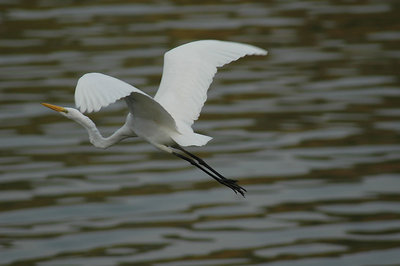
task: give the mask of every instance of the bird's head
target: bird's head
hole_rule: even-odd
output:
[[[51,109],[70,119],[75,120],[76,120],[76,118],[82,115],[78,110],[73,108],[63,107],[46,103],[42,103],[42,105]]]
[[[78,110],[74,108],[64,107],[59,106],[46,103],[42,103],[42,105],[53,110],[66,117],[76,122],[82,126],[88,131],[90,140],[93,145],[100,148],[105,148],[113,144],[114,142],[108,140],[102,137],[93,121],[88,117],[83,114]]]

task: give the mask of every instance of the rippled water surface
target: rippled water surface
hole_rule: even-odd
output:
[[[125,1],[17,1],[1,0],[0,8],[0,265],[11,265],[316,265],[400,265],[400,40],[399,3],[395,1],[327,1]],[[64,106],[74,106],[73,95],[77,79],[86,72],[101,72],[118,77],[154,95],[160,79],[164,52],[180,44],[199,39],[219,39],[249,43],[269,50],[268,57],[249,57],[224,67],[217,75],[208,94],[209,98],[195,129],[214,138],[206,147],[189,148],[227,176],[238,180],[249,191],[245,200],[185,162],[161,152],[139,139],[126,140],[106,150],[95,149],[89,142],[85,130],[73,122],[40,105],[42,101]],[[91,116],[105,136],[122,126],[127,110],[122,102]]]

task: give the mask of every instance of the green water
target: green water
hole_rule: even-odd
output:
[[[5,265],[252,265],[396,265],[400,263],[400,35],[399,4],[395,1],[190,1],[5,1],[0,1],[0,264]],[[164,52],[180,44],[199,39],[217,39],[249,43],[269,50],[268,57],[249,57],[224,67],[216,76],[200,119],[195,125],[196,131],[215,137],[206,147],[189,149],[203,158],[227,177],[236,179],[249,191],[245,200],[183,161],[159,151],[140,139],[127,140],[106,150],[92,147],[84,129],[40,105],[42,101],[64,106],[74,106],[73,95],[77,79],[86,72],[100,72],[120,78],[154,96],[161,76]],[[127,110],[122,102],[90,116],[105,136],[122,125]]]

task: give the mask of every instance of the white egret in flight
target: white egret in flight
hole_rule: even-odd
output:
[[[240,193],[243,197],[246,190],[237,184],[237,180],[227,179],[198,157],[187,151],[182,147],[191,146],[202,146],[212,139],[211,137],[195,133],[192,128],[193,121],[198,119],[201,110],[207,98],[207,91],[218,68],[247,55],[266,55],[267,51],[251,45],[231,42],[212,40],[201,40],[179,46],[165,53],[162,78],[157,92],[154,98],[136,88],[116,78],[99,73],[88,73],[79,78],[75,91],[75,105],[80,110],[43,103],[43,105],[56,111],[68,118],[77,122],[87,130],[90,141],[95,147],[106,148],[126,138],[138,136],[144,139],[156,147],[187,161],[197,167],[220,183],[232,189],[236,193]],[[129,109],[125,124],[110,136],[105,138],[100,133],[93,121],[81,113],[97,111],[120,99],[124,99]]]

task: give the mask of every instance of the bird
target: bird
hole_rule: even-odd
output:
[[[225,177],[209,165],[202,159],[182,147],[191,146],[202,146],[208,143],[212,137],[194,132],[192,125],[199,117],[202,108],[207,98],[207,92],[217,71],[217,68],[248,55],[267,55],[267,50],[248,44],[227,41],[213,40],[198,40],[181,45],[168,51],[164,55],[163,71],[159,87],[154,97],[123,81],[105,74],[93,72],[84,74],[77,82],[74,95],[76,108],[63,107],[47,103],[41,104],[76,122],[86,129],[91,143],[98,148],[107,148],[127,138],[134,137],[140,137],[162,151],[172,154],[192,164],[220,183],[245,197],[246,189],[239,185],[237,180],[229,179]],[[108,137],[103,137],[93,121],[83,113],[96,112],[118,100],[124,100],[129,110],[124,125]]]

